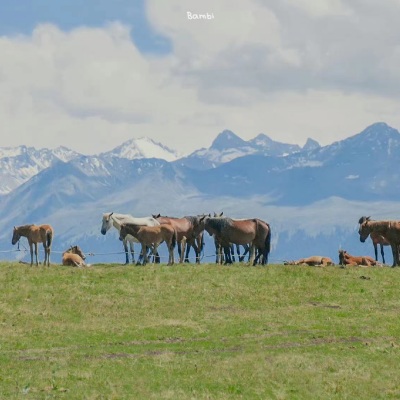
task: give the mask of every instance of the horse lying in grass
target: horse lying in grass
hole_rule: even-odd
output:
[[[319,266],[330,266],[335,265],[333,261],[333,260],[328,257],[318,256],[310,256],[312,257],[302,258],[298,260],[288,261],[284,261],[284,265],[300,265]]]
[[[14,245],[19,241],[21,237],[26,237],[28,241],[30,249],[31,261],[31,267],[33,264],[33,245],[35,250],[36,265],[38,266],[38,254],[37,243],[43,243],[44,250],[45,252],[44,265],[50,265],[50,255],[52,242],[54,234],[53,228],[49,224],[38,225],[30,224],[16,227],[15,226],[13,230],[12,245]]]
[[[156,255],[158,246],[164,241],[165,241],[168,248],[169,256],[168,265],[174,265],[174,250],[177,239],[177,235],[175,230],[170,224],[164,224],[156,226],[141,226],[128,223],[121,225],[119,240],[123,241],[127,237],[125,236],[130,235],[134,237],[138,240],[142,247],[143,265],[148,263],[147,247],[151,248],[153,255]]]
[[[343,266],[343,265],[356,266],[373,266],[377,265],[377,263],[372,257],[366,256],[353,256],[346,251],[344,250],[339,250],[339,264]]]
[[[88,266],[90,266],[85,263],[86,256],[85,255],[79,246],[75,245],[76,246],[72,246],[62,254],[62,265],[67,266],[81,267]]]

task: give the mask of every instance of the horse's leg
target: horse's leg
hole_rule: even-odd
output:
[[[384,251],[384,247],[381,243],[380,248],[381,246],[381,257],[382,255],[383,264],[385,264]],[[378,261],[377,258],[376,261]]]
[[[45,267],[47,265],[48,255],[47,246],[45,245],[45,241],[43,245],[44,251],[44,263]]]
[[[251,265],[255,265],[254,260],[255,262],[255,245],[252,243],[251,242],[250,257],[249,264]]]
[[[127,241],[126,237],[123,241],[124,251],[125,251],[126,259],[125,265],[129,264],[129,262],[128,249]]]
[[[38,258],[38,248],[37,243],[34,243],[34,247],[35,255],[36,263],[37,267],[39,265]]]
[[[189,259],[189,253],[192,246],[192,244],[191,243],[187,243],[186,248],[186,253],[185,255],[184,262],[188,263],[190,262]],[[194,246],[193,247],[194,249]]]
[[[391,244],[392,253],[393,257],[393,262],[392,267],[395,267],[397,265],[398,257],[398,248],[396,244]]]
[[[228,244],[227,246],[223,246],[224,256],[225,254],[225,260],[224,265],[231,264],[232,264],[231,251],[231,245]]]
[[[230,255],[230,259],[231,263],[235,262],[235,258],[234,245],[232,242],[229,246]]]
[[[378,261],[378,252],[377,248],[378,246],[377,244],[373,242],[375,256],[375,260]]]
[[[147,246],[144,244],[142,244],[143,261],[143,265],[146,265],[148,261],[148,257]]]
[[[132,265],[135,261],[134,249],[134,245],[133,241],[129,241],[129,245],[132,259]]]
[[[33,244],[31,243],[29,243],[30,248],[31,262],[31,266],[33,266]]]

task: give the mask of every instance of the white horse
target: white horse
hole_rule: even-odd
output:
[[[122,224],[127,223],[144,226],[157,226],[161,224],[153,217],[141,217],[137,218],[129,214],[120,214],[112,212],[110,213],[103,213],[101,232],[104,236],[109,229],[113,226],[120,232]],[[127,242],[129,242],[132,259],[132,263],[134,263],[134,247],[133,243],[139,243],[137,239],[131,235],[127,235],[123,241],[124,249],[126,257],[126,261],[125,265],[129,263],[128,247]]]

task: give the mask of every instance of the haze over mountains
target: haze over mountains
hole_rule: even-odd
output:
[[[85,156],[65,148],[39,150],[23,146],[16,148],[0,148],[0,192],[0,219],[3,228],[0,233],[0,250],[10,250],[12,226],[30,223],[52,223],[56,231],[55,249],[63,249],[77,242],[87,251],[96,252],[119,251],[121,246],[114,234],[100,235],[101,214],[108,211],[125,212],[138,216],[156,213],[179,216],[221,210],[233,217],[259,217],[271,223],[273,234],[273,248],[271,259],[279,260],[323,253],[337,259],[337,250],[339,245],[351,252],[371,253],[369,246],[360,246],[355,230],[356,222],[361,215],[370,214],[375,218],[395,217],[400,197],[400,133],[384,123],[375,123],[358,134],[323,147],[310,138],[303,147],[278,142],[262,134],[246,142],[228,129],[219,134],[209,148],[197,150],[188,156],[179,158],[179,153],[149,139],[133,139],[108,152],[93,156]],[[15,253],[2,253],[4,258],[13,258]],[[94,262],[112,260],[102,259]]]

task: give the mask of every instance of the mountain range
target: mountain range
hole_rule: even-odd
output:
[[[322,252],[336,259],[338,246],[345,246],[349,252],[367,250],[361,246],[355,233],[356,222],[361,215],[372,214],[374,218],[394,217],[399,206],[400,176],[398,169],[400,158],[400,133],[383,122],[371,125],[362,132],[323,147],[310,138],[303,147],[274,141],[263,133],[246,142],[228,129],[219,134],[208,149],[200,149],[185,157],[179,157],[178,153],[149,139],[133,139],[108,152],[88,157],[65,148],[37,150],[29,147],[0,148],[1,183],[0,210],[0,222],[3,228],[0,234],[0,250],[9,251],[12,226],[30,223],[52,223],[56,231],[55,247],[61,250],[75,243],[91,252],[117,252],[122,248],[114,233],[103,236],[99,234],[102,213],[107,211],[124,212],[139,216],[155,213],[181,216],[222,210],[227,215],[238,218],[257,217],[270,221],[273,232],[273,251],[270,258],[280,260],[301,257]],[[11,253],[1,253],[6,259]],[[212,252],[212,244],[205,248]],[[105,254],[100,261],[108,261]]]

